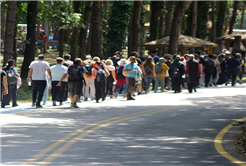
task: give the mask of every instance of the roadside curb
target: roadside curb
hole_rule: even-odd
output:
[[[246,161],[243,157],[243,156],[238,155],[236,151],[233,139],[233,133],[234,135],[237,131],[238,133],[238,127],[233,125],[237,124],[235,123],[241,122],[246,120],[246,117],[243,118],[236,121],[235,121],[228,125],[219,132],[214,140],[214,144],[215,148],[219,154],[226,158],[232,162],[237,164],[241,166],[246,166]],[[243,160],[245,161],[242,161]]]

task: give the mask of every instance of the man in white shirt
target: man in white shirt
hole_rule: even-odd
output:
[[[57,85],[59,82],[64,73],[68,68],[67,67],[63,65],[63,59],[59,57],[59,58],[56,59],[57,64],[51,67],[52,79],[52,87],[51,91],[52,95],[53,106],[56,106],[56,101],[59,101],[61,106],[64,98],[65,91],[65,87],[67,86],[67,78],[66,78],[61,82],[61,86],[57,86]]]
[[[44,91],[46,87],[46,70],[51,79],[49,81],[53,80],[52,79],[52,77],[49,64],[47,63],[49,62],[44,61],[44,55],[42,54],[40,54],[37,61],[34,61],[30,64],[29,69],[27,81],[32,81],[33,87],[32,99],[33,101],[32,106],[35,106],[36,104],[36,108],[42,108],[42,105],[41,107],[40,103],[43,97]]]
[[[73,64],[73,61],[69,60],[71,59],[71,55],[67,54],[65,54],[63,58],[64,58],[64,63],[66,63],[70,66],[74,65]]]

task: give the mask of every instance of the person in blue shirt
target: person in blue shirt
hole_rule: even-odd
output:
[[[152,55],[150,55],[154,60],[155,65],[157,62],[159,62],[160,57],[158,55],[157,57],[158,51],[159,50],[152,50]],[[144,60],[145,60],[150,56],[146,56]]]
[[[227,77],[230,78],[231,76],[232,80],[232,84],[230,85],[235,86],[236,77],[237,77],[238,70],[240,70],[241,73],[241,69],[239,60],[237,58],[235,53],[233,53],[231,57],[231,58],[228,59],[226,63],[227,67]]]
[[[126,77],[127,87],[127,100],[136,100],[131,96],[135,89],[136,82],[137,72],[138,67],[136,63],[135,64],[136,58],[135,56],[131,56],[130,59],[130,63],[125,65],[124,68],[123,72]]]

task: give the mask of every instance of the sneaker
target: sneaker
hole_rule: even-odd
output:
[[[139,92],[138,91],[138,95],[141,95],[143,93]]]
[[[35,107],[36,105],[36,103],[32,103],[32,106]]]
[[[85,98],[84,101],[88,101],[88,98]]]
[[[53,106],[57,106],[55,101],[54,103],[53,101]]]
[[[60,106],[64,104],[61,102],[60,102],[59,106],[60,104]]]
[[[157,90],[154,90],[154,93],[157,93]]]
[[[12,107],[17,107],[19,105],[17,104],[13,104]]]
[[[72,106],[74,108],[79,108],[76,103],[75,101]]]
[[[1,105],[1,108],[5,108],[5,105]]]
[[[131,97],[132,98],[127,98],[127,100],[135,100],[135,98]]]
[[[36,108],[42,108],[44,107],[40,105],[36,105]]]

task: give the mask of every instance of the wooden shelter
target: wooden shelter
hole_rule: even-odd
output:
[[[214,43],[197,38],[192,37],[183,35],[179,35],[178,46],[182,56],[189,48],[202,48],[208,52],[208,54],[212,53],[214,47],[218,47],[218,45]],[[168,36],[157,40],[152,41],[142,44],[150,50],[157,48],[169,47],[169,43],[170,37]]]
[[[231,48],[233,44],[232,44],[235,39],[235,36],[241,36],[241,40],[244,45],[246,45],[246,33],[234,33],[232,34],[231,34],[223,36],[222,37],[225,41],[225,45],[228,50],[229,50],[230,46]]]

